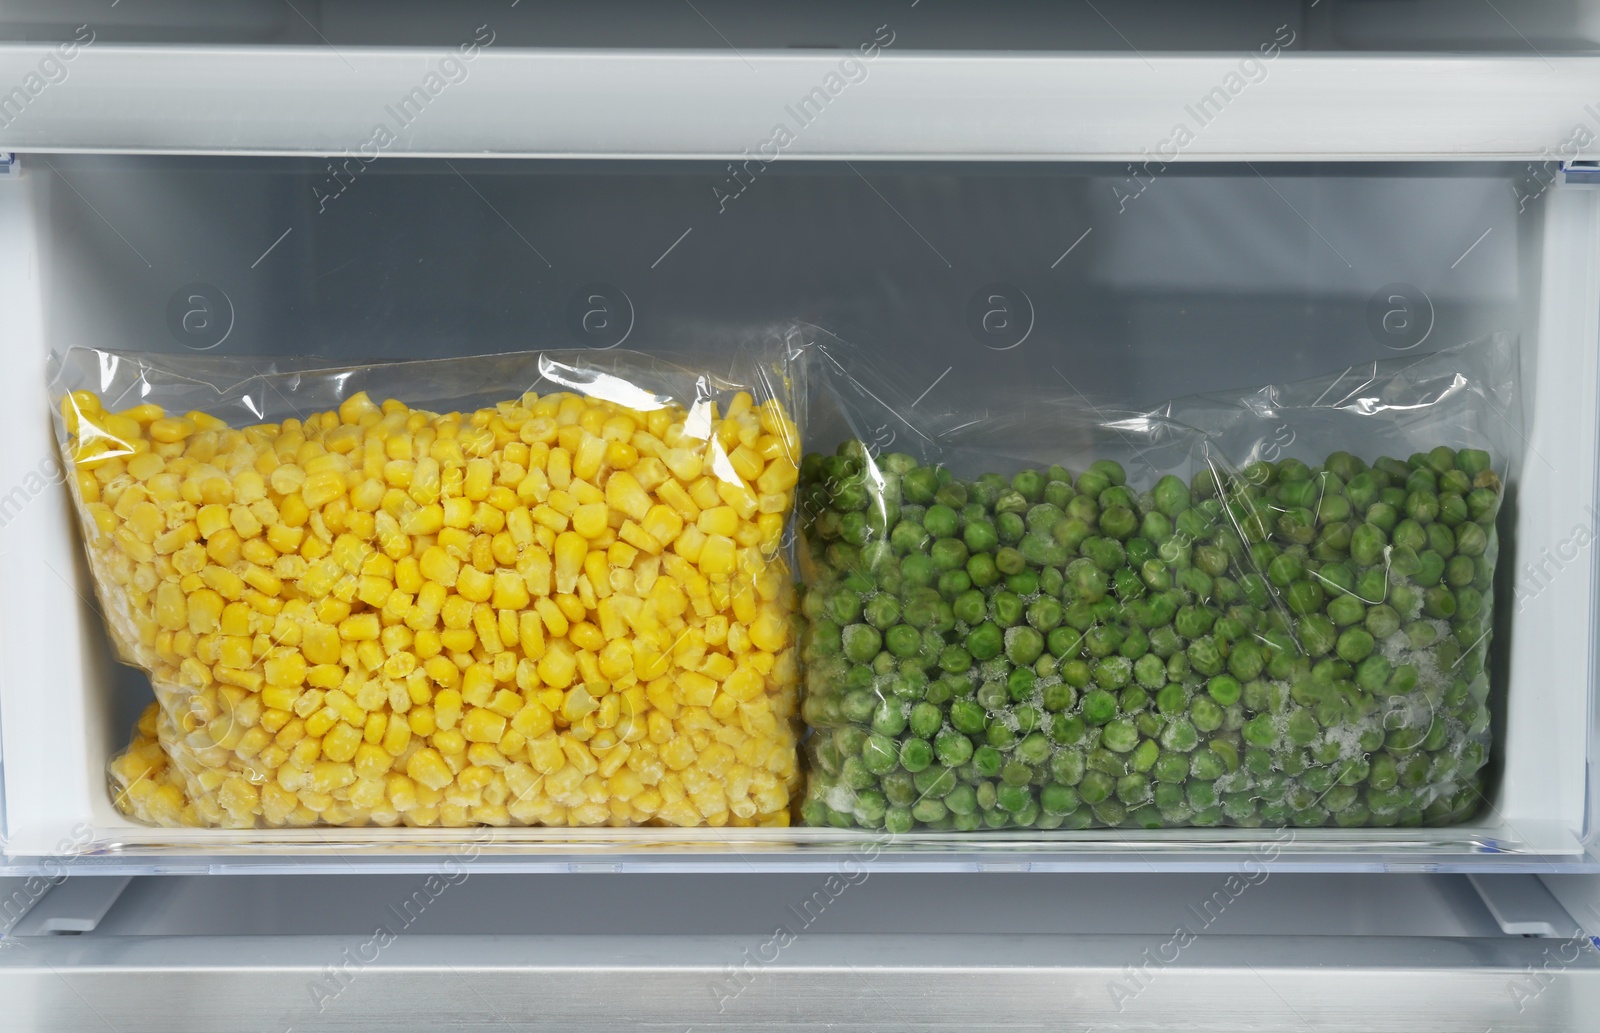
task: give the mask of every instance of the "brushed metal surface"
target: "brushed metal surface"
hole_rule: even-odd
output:
[[[402,937],[353,961],[345,939],[322,937],[43,938],[0,952],[0,993],[10,1029],[46,1032],[110,1028],[122,1033],[415,1029],[879,1030],[1295,1030],[1426,1033],[1591,1030],[1600,1001],[1600,961],[1594,951],[1575,948],[1571,961],[1556,960],[1550,941],[1523,939],[1284,937],[1202,937],[1176,952],[1173,962],[1149,961],[1140,970],[1117,962],[1151,946],[1148,938],[1113,936],[818,936],[796,938],[767,963],[734,953],[720,937],[488,936]]]

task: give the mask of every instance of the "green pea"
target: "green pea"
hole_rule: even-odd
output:
[[[841,631],[843,652],[847,658],[857,663],[865,663],[871,661],[878,653],[882,645],[882,636],[878,629],[866,624],[851,624]]]
[[[1440,554],[1430,549],[1419,554],[1415,569],[1408,574],[1412,580],[1419,585],[1426,586],[1436,585],[1441,579],[1445,571],[1446,561]]]
[[[967,523],[963,531],[963,542],[972,553],[983,553],[993,551],[999,544],[998,534],[993,523],[986,519]]]
[[[1043,765],[1048,759],[1052,749],[1049,739],[1042,733],[1036,731],[1026,736],[1016,748],[1016,755],[1026,765]],[[1032,779],[1032,771],[1028,769],[1028,777]]]
[[[1087,734],[1087,727],[1082,717],[1072,714],[1058,713],[1051,719],[1048,731],[1049,736],[1054,742],[1064,745],[1073,745],[1082,741]]]
[[[924,505],[931,502],[939,486],[936,471],[930,468],[921,467],[905,471],[901,477],[902,492],[906,500],[915,504]]]
[[[1467,523],[1459,526],[1456,530],[1456,550],[1463,557],[1478,557],[1483,555],[1487,549],[1488,543],[1488,535],[1481,525],[1473,523]]]
[[[1139,740],[1139,734],[1132,721],[1125,718],[1120,718],[1107,723],[1101,731],[1101,743],[1105,748],[1118,753],[1126,753],[1134,749]]]
[[[922,643],[922,635],[914,628],[905,624],[897,624],[886,631],[883,637],[884,645],[893,656],[903,658],[914,656],[920,650]]]
[[[1364,691],[1375,694],[1381,693],[1388,685],[1393,672],[1391,662],[1380,654],[1373,654],[1360,661],[1356,673],[1356,684]]]
[[[953,645],[948,645],[940,652],[938,661],[940,669],[949,674],[960,674],[969,670],[973,663],[973,658],[967,650],[959,646]]]
[[[1470,492],[1466,498],[1470,519],[1482,525],[1492,524],[1497,514],[1500,503],[1500,496],[1495,490],[1479,487]]]
[[[1173,523],[1167,516],[1157,510],[1151,510],[1142,517],[1139,528],[1141,539],[1148,543],[1167,540],[1173,532]],[[1139,563],[1155,556],[1154,546],[1149,546],[1149,555],[1140,556]],[[1134,548],[1134,540],[1129,540],[1130,559]],[[1141,546],[1141,551],[1145,548]]]
[[[1063,681],[1074,688],[1081,689],[1089,685],[1092,679],[1092,670],[1086,661],[1079,659],[1069,659],[1061,662],[1060,673]]]
[[[931,545],[930,556],[936,569],[942,571],[953,570],[964,566],[968,559],[968,549],[961,540],[950,537],[941,537]]]
[[[999,750],[989,745],[981,745],[974,751],[972,765],[981,778],[990,778],[996,776],[1000,771],[1003,764],[1003,757]],[[983,790],[979,788],[981,802]]]
[[[1178,477],[1169,474],[1158,480],[1152,490],[1156,509],[1163,515],[1172,519],[1192,505],[1190,490]]]
[[[1162,658],[1153,653],[1147,653],[1134,661],[1132,668],[1132,676],[1137,683],[1149,689],[1159,689],[1166,684],[1166,666]]]
[[[1084,720],[1093,725],[1103,725],[1110,721],[1117,713],[1117,700],[1113,694],[1102,689],[1094,689],[1083,694],[1081,705],[1081,710]]]
[[[1299,709],[1290,713],[1287,719],[1285,733],[1289,741],[1297,745],[1306,745],[1313,741],[1320,733],[1320,728],[1315,718],[1309,711]]]
[[[1230,706],[1239,700],[1242,689],[1240,681],[1231,675],[1218,675],[1210,679],[1207,684],[1207,693],[1221,706]]]
[[[1042,498],[1046,482],[1045,475],[1035,470],[1024,470],[1014,476],[1011,483],[1014,490],[1030,502],[1037,502]]]
[[[1189,758],[1183,753],[1161,750],[1152,766],[1148,769],[1158,782],[1168,784],[1180,783],[1188,779],[1190,768]],[[1155,746],[1153,742],[1147,740],[1140,747],[1141,751],[1147,746]]]
[[[1169,722],[1159,735],[1162,748],[1179,753],[1187,753],[1195,749],[1199,743],[1199,734],[1194,725],[1187,718],[1179,718]]]
[[[1290,585],[1286,594],[1286,603],[1292,612],[1302,615],[1314,614],[1321,610],[1325,599],[1325,593],[1320,584],[1309,580],[1299,580]]]
[[[1098,625],[1089,629],[1084,636],[1084,648],[1092,657],[1102,658],[1117,652],[1122,642],[1122,632],[1115,627],[1107,625]]]
[[[864,608],[864,615],[867,623],[880,630],[886,630],[899,621],[901,608],[899,602],[892,595],[880,594],[871,598]]]
[[[1103,510],[1099,519],[1099,525],[1102,532],[1114,539],[1126,539],[1132,536],[1139,527],[1139,519],[1130,508],[1118,505]]]
[[[1368,507],[1365,518],[1367,524],[1387,533],[1392,533],[1397,526],[1399,519],[1398,511],[1394,505],[1385,501],[1380,501]]]
[[[841,588],[828,595],[825,606],[826,614],[839,625],[844,626],[860,620],[863,609],[862,601],[859,595],[846,588]]]
[[[1132,674],[1132,663],[1124,656],[1111,656],[1097,660],[1093,666],[1095,682],[1102,688],[1109,691],[1118,689],[1128,684]]]
[[[1273,584],[1280,588],[1286,588],[1301,577],[1303,566],[1300,558],[1293,554],[1286,553],[1277,556],[1267,566],[1267,578]]]
[[[987,588],[997,583],[1002,576],[993,557],[985,552],[968,557],[964,572],[970,584],[980,589]]]
[[[1043,787],[1040,792],[1040,807],[1045,814],[1063,815],[1068,814],[1077,809],[1080,804],[1079,794],[1071,786],[1053,783]]]
[[[1123,565],[1126,559],[1126,553],[1121,543],[1112,538],[1100,537],[1091,537],[1083,541],[1079,549],[1085,557],[1103,572],[1110,572]]]
[[[1327,615],[1335,625],[1342,628],[1363,622],[1366,616],[1366,607],[1353,595],[1342,595],[1330,602],[1327,608]]]
[[[1188,639],[1197,639],[1210,630],[1216,618],[1215,612],[1208,607],[1187,605],[1181,608],[1174,619],[1173,626],[1179,635]]]
[[[1196,602],[1203,603],[1207,602],[1212,594],[1213,584],[1213,578],[1197,566],[1186,568],[1179,573],[1177,580],[1177,586],[1181,591],[1192,594]],[[1196,550],[1197,556],[1200,550]]]
[[[952,570],[937,574],[937,588],[941,598],[952,602],[972,588],[972,581],[970,575],[964,570]],[[931,558],[923,557],[927,561],[929,569],[932,570]]]
[[[1439,517],[1440,505],[1438,497],[1433,490],[1424,489],[1422,490],[1411,490],[1407,496],[1405,510],[1408,517],[1420,524],[1429,524]]]
[[[1352,532],[1349,545],[1350,556],[1355,562],[1364,566],[1371,566],[1381,561],[1384,549],[1388,543],[1387,536],[1381,527],[1371,522],[1359,524]]]
[[[1024,810],[1031,801],[1031,791],[1027,786],[1003,785],[997,789],[997,808],[1015,815]]]
[[[1021,597],[1028,597],[1036,595],[1039,591],[1041,578],[1037,572],[1030,570],[1025,570],[1019,573],[1009,576],[1006,580],[1007,590]]]
[[[1198,812],[1216,806],[1218,802],[1218,795],[1212,782],[1202,780],[1189,783],[1186,789],[1187,803]],[[1206,754],[1196,754],[1197,761]]]
[[[861,750],[861,761],[868,771],[876,775],[884,775],[894,770],[898,763],[898,750],[892,739],[882,735],[875,734],[868,737]]]
[[[1316,538],[1317,526],[1315,517],[1311,510],[1304,507],[1293,507],[1281,512],[1276,521],[1276,532],[1290,542],[1302,545],[1308,545]]]
[[[1223,658],[1215,641],[1208,636],[1202,636],[1191,641],[1184,654],[1189,665],[1200,674],[1210,676],[1221,672],[1223,665]]]
[[[1067,658],[1076,656],[1081,648],[1083,635],[1073,627],[1058,627],[1048,633],[1046,641],[1050,654],[1058,658]]]
[[[1246,723],[1242,730],[1242,734],[1247,742],[1255,746],[1265,749],[1272,749],[1278,742],[1278,733],[1271,715],[1267,714],[1260,714]]]
[[[1009,591],[1003,590],[995,593],[990,601],[989,612],[995,623],[1002,628],[1009,628],[1019,623],[1023,618],[1024,604],[1020,597]]]
[[[1148,634],[1149,642],[1149,652],[1160,658],[1169,658],[1183,648],[1183,641],[1171,625],[1163,625],[1152,629]]]
[[[1308,655],[1315,657],[1324,655],[1335,647],[1337,634],[1333,621],[1321,614],[1313,613],[1301,618],[1296,624],[1296,634],[1300,645]]]
[[[965,641],[966,649],[975,660],[984,661],[992,659],[1000,654],[1004,645],[1004,638],[1001,629],[992,622],[983,622],[969,632]]]
[[[1013,575],[1019,573],[1027,567],[1027,560],[1020,551],[1008,546],[999,550],[994,557],[994,563],[999,572],[1004,575]]]
[[[933,762],[934,756],[932,747],[925,739],[917,738],[905,739],[900,747],[899,754],[901,766],[908,772],[916,773],[928,768]]]
[[[1197,696],[1190,701],[1189,716],[1192,723],[1201,732],[1209,733],[1220,728],[1225,718],[1224,711],[1213,699],[1205,696]]]

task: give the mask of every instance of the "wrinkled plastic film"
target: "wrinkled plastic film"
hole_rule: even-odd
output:
[[[1488,652],[1492,641],[1496,515],[1520,448],[1515,342],[1499,336],[1426,356],[1410,356],[1303,382],[1178,400],[1143,414],[1023,393],[989,407],[919,418],[910,448],[871,434],[909,411],[867,358],[832,340],[814,365],[835,381],[814,392],[838,437],[810,437],[798,497],[806,719],[815,729],[803,819],[812,825],[965,832],[1010,828],[1442,825],[1468,820],[1483,802],[1482,770],[1491,753]]]
[[[795,725],[797,665],[790,639],[794,581],[782,545],[800,458],[791,380],[781,354],[744,353],[723,373],[630,352],[544,352],[332,368],[201,356],[172,359],[74,348],[52,373],[58,427],[96,591],[120,659],[148,673],[157,699],[108,771],[118,809],[147,824],[238,828],[325,825],[786,825],[798,774]]]

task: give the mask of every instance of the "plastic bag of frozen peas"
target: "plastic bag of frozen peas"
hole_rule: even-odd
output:
[[[799,810],[806,824],[899,831],[1214,826],[1418,826],[1463,822],[1479,809],[1491,744],[1489,699],[1497,515],[1516,438],[1515,345],[1500,338],[1296,384],[1180,400],[1148,413],[1111,414],[1052,399],[974,423],[972,412],[911,424],[889,378],[872,379],[871,361],[838,344],[817,345],[818,407],[834,438],[808,440],[799,492],[806,720],[811,727],[809,784]],[[917,453],[876,450],[870,429],[892,425]]]

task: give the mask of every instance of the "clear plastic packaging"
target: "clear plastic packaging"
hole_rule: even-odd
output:
[[[116,806],[147,824],[238,828],[325,825],[785,825],[799,780],[795,726],[797,663],[790,641],[794,586],[781,545],[796,483],[799,435],[782,355],[743,354],[723,373],[630,352],[548,352],[325,368],[308,359],[290,369],[240,358],[168,357],[72,349],[52,373],[58,433],[100,603],[119,658],[147,672],[155,693],[129,748],[108,765]]]
[[[1110,413],[1081,397],[974,399],[967,411],[922,418],[868,358],[837,342],[814,345],[816,378],[799,497],[805,696],[810,776],[800,815],[808,825],[972,832],[997,828],[1442,825],[1465,821],[1479,809],[1491,745],[1490,670],[1497,515],[1519,440],[1515,342],[1497,337],[1435,353],[1390,360],[1295,384],[1182,399],[1144,413]]]

